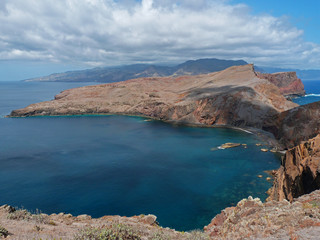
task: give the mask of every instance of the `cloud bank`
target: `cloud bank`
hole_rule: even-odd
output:
[[[320,46],[303,40],[303,31],[294,27],[284,18],[278,18],[268,15],[253,15],[247,5],[233,5],[225,0],[145,0],[141,1],[127,0],[59,0],[55,1],[47,0],[0,0],[0,60],[31,60],[62,63],[77,63],[90,66],[126,64],[130,63],[179,62],[191,59],[210,57],[229,59],[241,59],[261,65],[284,67],[320,68]]]

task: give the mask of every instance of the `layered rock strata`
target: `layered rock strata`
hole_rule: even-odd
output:
[[[210,125],[225,125],[261,128],[266,120],[273,116],[297,106],[283,97],[278,87],[266,80],[257,77],[252,65],[230,67],[223,71],[203,75],[193,76],[154,78],[147,78],[130,80],[123,82],[90,86],[67,90],[56,96],[54,100],[30,105],[23,109],[11,111],[10,117],[16,117],[50,115],[48,116],[87,114],[121,114],[145,116],[158,119],[183,123]]]
[[[304,86],[301,80],[297,77],[296,72],[281,72],[277,73],[270,74],[264,73],[257,73],[258,77],[263,78],[261,79],[266,79],[278,87],[279,87],[281,93],[287,97],[290,98],[296,96],[304,96],[305,94]]]
[[[270,192],[269,200],[281,200],[286,199],[290,201],[304,194],[307,194],[315,190],[320,189],[320,135],[318,135],[314,138],[304,142],[293,148],[287,150],[282,162],[281,166],[277,172],[273,187]]]

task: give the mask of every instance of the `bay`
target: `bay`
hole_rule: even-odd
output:
[[[266,191],[272,184],[266,180],[267,175],[264,171],[278,168],[280,164],[279,157],[270,152],[264,153],[255,144],[261,141],[256,136],[246,132],[222,128],[197,128],[173,125],[157,121],[147,121],[143,118],[123,116],[83,116],[73,117],[0,118],[0,203],[26,208],[33,211],[37,209],[49,214],[63,212],[75,215],[88,214],[98,218],[104,215],[116,215],[129,216],[143,214],[155,214],[161,226],[174,228],[181,231],[202,228],[209,223],[211,219],[223,209],[250,195],[263,199],[267,198]],[[31,103],[52,99],[54,95],[64,89],[83,85],[83,83],[42,83],[0,82],[0,115],[5,116],[13,109],[23,107]],[[242,147],[212,151],[211,149],[227,142],[247,143],[247,148]]]

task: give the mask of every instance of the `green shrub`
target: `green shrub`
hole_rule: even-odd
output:
[[[7,237],[9,234],[8,230],[3,227],[0,225],[0,237]]]
[[[138,231],[136,231],[130,226],[123,224],[116,224],[118,225],[113,225],[109,228],[88,228],[81,230],[76,236],[75,234],[74,240],[140,240],[141,238]]]
[[[24,209],[19,209],[14,211],[13,211],[9,213],[8,212],[7,218],[13,220],[30,220],[32,216],[32,214],[26,210]]]
[[[188,233],[190,234],[187,239],[188,240],[208,240],[210,239],[208,235],[209,234],[207,234],[204,232],[200,230],[194,230]]]
[[[172,239],[168,236],[169,235],[161,231],[158,231],[152,235],[151,240],[168,240]]]

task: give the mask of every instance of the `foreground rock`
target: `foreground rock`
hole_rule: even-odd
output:
[[[301,80],[297,77],[296,72],[278,72],[280,73],[266,74],[262,73],[258,73],[258,77],[269,80],[272,83],[278,87],[279,87],[281,93],[287,97],[289,98],[299,96],[304,96],[305,94],[304,86]]]
[[[215,217],[209,225],[205,227],[205,231],[209,234],[210,239],[288,239],[319,239],[320,229],[320,192],[319,190],[296,199],[291,203],[285,200],[278,202],[279,201],[274,201],[263,203],[258,199],[253,199],[250,197],[239,202],[236,207],[225,208],[221,213]]]
[[[134,240],[155,239],[181,239],[185,240],[202,239],[208,239],[208,235],[200,231],[196,231],[185,233],[176,231],[172,229],[160,227],[156,221],[156,216],[152,215],[143,215],[131,217],[110,216],[106,216],[94,219],[87,215],[74,216],[65,213],[46,215],[48,214],[32,214],[25,210],[17,210],[7,205],[0,206],[0,238],[19,240],[40,239],[61,239],[66,240],[70,239],[77,240],[104,239],[130,239]],[[98,238],[98,236],[103,236],[106,238]]]
[[[62,213],[49,215],[43,214],[36,214],[32,215],[25,210],[15,210],[11,207],[6,205],[0,207],[0,239],[3,232],[7,239],[66,239],[80,240],[101,239],[93,236],[109,236],[103,239],[118,239],[110,237],[116,235],[124,237],[121,239],[133,239],[137,240],[141,239],[190,240],[206,240],[211,239],[216,240],[229,239],[318,239],[320,232],[320,191],[318,190],[294,200],[292,203],[285,200],[281,201],[274,201],[263,203],[258,199],[254,199],[251,197],[242,200],[234,207],[227,208],[214,218],[208,226],[204,227],[204,231],[180,232],[167,228],[163,228],[159,226],[154,215],[143,215],[131,217],[107,216],[95,219],[87,215],[74,216]]]
[[[282,161],[282,165],[277,172],[273,187],[270,192],[269,200],[281,200],[286,199],[290,201],[304,194],[307,194],[317,189],[320,189],[320,134],[314,138],[302,143],[295,147],[291,149],[287,150],[286,154]]]
[[[23,109],[12,111],[11,117],[37,116],[50,115],[48,116],[87,114],[121,114],[147,116],[152,118],[183,123],[210,125],[229,125],[233,126],[262,128],[265,121],[273,116],[297,106],[283,97],[278,87],[266,80],[257,77],[252,65],[243,65],[229,68],[223,71],[203,75],[193,76],[137,79],[116,83],[90,86],[67,90],[56,96],[54,100],[30,105]]]

